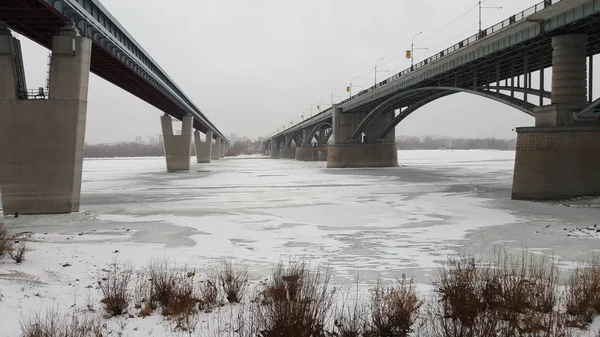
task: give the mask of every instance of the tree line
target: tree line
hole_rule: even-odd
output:
[[[152,144],[131,142],[121,142],[123,143],[105,144],[85,144],[84,151],[84,157],[89,158],[105,158],[128,157],[149,157],[164,156],[164,147],[163,143]],[[259,153],[260,149],[260,142],[253,142],[249,140],[235,141],[228,149],[227,156],[247,155]],[[190,156],[196,156],[195,146],[191,145]]]
[[[500,139],[492,137],[484,138],[460,138],[438,137],[427,136],[425,137],[401,136],[396,138],[396,141],[398,149],[407,150],[436,149],[458,149],[462,150],[479,149],[510,150],[514,150],[516,147],[516,139]]]

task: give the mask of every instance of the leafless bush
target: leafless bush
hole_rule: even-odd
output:
[[[225,261],[222,263],[222,267],[219,278],[220,282],[227,300],[230,303],[239,303],[242,299],[247,285],[248,279],[248,273],[246,268],[242,267],[235,269],[231,261]]]
[[[150,278],[147,272],[143,271],[137,273],[136,279],[132,294],[132,298],[135,309],[142,309],[146,305],[153,310],[157,307],[153,307],[151,299],[152,291],[152,287],[151,283]]]
[[[12,252],[14,243],[14,239],[10,232],[10,230],[5,225],[3,222],[0,222],[0,258],[6,254],[10,254]]]
[[[354,292],[347,291],[343,296],[343,301],[340,306],[336,311],[334,323],[335,331],[335,335],[341,337],[357,337],[366,336],[371,324],[368,319],[369,315],[369,311],[367,307],[367,300],[360,295],[360,284],[357,276]]]
[[[273,276],[263,293],[263,300],[255,302],[251,308],[252,318],[258,320],[256,324],[262,336],[277,337],[295,337],[318,336],[324,335],[335,293],[329,286],[330,274],[322,271],[321,267],[317,267],[311,270],[304,261],[290,263],[287,269],[281,264],[275,269]]]
[[[45,314],[41,314],[37,313],[30,317],[21,321],[21,336],[26,337],[101,337],[105,334],[103,322],[99,319],[84,315],[63,315],[57,309],[53,308],[47,310]]]
[[[103,297],[101,301],[107,313],[111,316],[117,316],[126,313],[128,309],[131,297],[128,290],[130,281],[132,274],[132,269],[127,266],[122,269],[119,268],[116,262],[114,262],[109,272],[108,271],[99,283],[99,287]]]
[[[440,305],[433,318],[442,336],[559,336],[564,330],[563,317],[556,311],[558,300],[557,292],[558,272],[555,266],[546,259],[537,257],[523,253],[515,258],[501,251],[496,253],[496,260],[492,265],[478,266],[473,258],[450,259],[446,266],[439,271],[438,278],[434,283],[435,290],[439,297]]]
[[[568,325],[580,328],[584,328],[588,326],[596,316],[600,315],[600,260],[596,255],[584,266],[576,268],[572,273],[567,283],[565,298],[565,302],[566,311],[569,316]]]
[[[176,324],[174,329],[179,330],[190,331],[195,325],[195,314],[197,313],[198,305],[201,301],[196,293],[194,281],[195,271],[190,271],[185,268],[181,270],[177,270],[175,266],[171,266],[165,261],[159,262],[154,260],[150,265],[149,269],[151,288],[151,299],[161,305],[161,311],[162,315],[171,317]]]
[[[219,299],[218,289],[214,278],[208,278],[202,282],[199,287],[200,299],[200,309],[202,310],[209,311],[218,305]]]
[[[417,319],[422,302],[418,298],[410,280],[409,282],[403,274],[402,278],[398,280],[396,285],[390,286],[384,286],[379,283],[372,291],[371,302],[371,321],[372,329],[370,334],[374,336],[386,336],[407,337],[413,330],[413,326]]]
[[[22,263],[25,259],[26,248],[27,249],[25,242],[20,242],[20,243],[16,245],[16,249],[14,246],[9,252],[9,254],[12,259],[17,263]]]

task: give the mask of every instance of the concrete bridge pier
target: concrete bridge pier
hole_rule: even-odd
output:
[[[271,141],[270,158],[273,159],[279,159],[280,157],[279,141],[277,139],[273,138]]]
[[[224,140],[222,139],[221,138],[220,149],[220,154],[219,152],[220,158],[224,158],[225,157],[226,149],[226,144]]]
[[[587,36],[582,34],[573,34],[552,37],[553,59],[551,105],[542,107],[535,111],[536,122],[534,127],[517,128],[517,144],[512,193],[512,199],[540,200],[573,198],[574,197],[600,195],[600,128],[596,123],[591,124],[575,120],[574,115],[587,106]]]
[[[383,139],[376,139],[379,134],[387,127],[394,117],[394,112],[392,111],[380,114],[365,130],[365,136],[363,141],[350,139],[357,126],[354,121],[363,119],[363,115],[356,116],[354,112],[343,113],[341,109],[336,107],[333,111],[333,131],[334,143],[327,147],[327,168],[394,167],[398,167],[397,151],[395,140],[395,133],[393,130]]]
[[[172,117],[166,114],[161,117],[161,123],[163,135],[167,170],[169,172],[189,171],[190,169],[191,155],[190,154],[192,133],[193,117],[191,116],[184,116],[182,119],[182,126],[181,135],[174,135],[172,125]]]
[[[283,146],[280,150],[280,158],[283,159],[295,159],[295,150],[296,149],[291,146],[291,140],[292,142],[291,136],[287,135],[284,138]]]
[[[206,140],[202,143],[200,131],[195,131],[194,134],[196,151],[197,163],[210,163],[211,159],[212,143],[212,139],[213,131],[207,131],[206,136]]]
[[[222,139],[219,135],[216,139],[216,141],[213,148],[211,152],[211,159],[214,160],[219,160],[221,157],[221,153]]]
[[[4,214],[45,214],[79,212],[84,142],[86,121],[89,75],[92,44],[90,39],[79,35],[75,28],[64,28],[59,31],[59,35],[53,37],[50,70],[49,95],[48,99],[29,99],[25,82],[20,44],[7,29],[0,27],[0,191]]]

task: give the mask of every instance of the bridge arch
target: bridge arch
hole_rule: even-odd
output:
[[[291,147],[292,141],[295,141],[295,144],[297,147],[301,145],[302,143],[302,138],[300,134],[296,132],[295,132],[290,135],[291,136],[289,139],[289,143],[285,144],[286,146],[287,147]]]
[[[460,93],[467,93],[490,99],[505,104],[533,116],[533,109],[536,105],[514,97],[498,92],[489,91],[484,88],[476,89],[471,89],[451,87],[423,87],[402,92],[395,95],[376,106],[360,123],[350,138],[350,140],[358,140],[365,130],[374,119],[383,113],[397,108],[407,98],[416,94],[420,94],[430,92],[431,94],[420,101],[410,106],[404,111],[394,118],[394,120],[389,124],[395,126],[407,116],[419,108],[432,101],[451,94]],[[377,138],[379,139],[388,134],[393,128],[388,127]],[[529,92],[529,89],[519,88],[513,88],[517,92]]]
[[[315,136],[317,132],[323,129],[329,128],[333,129],[333,127],[331,123],[325,122],[320,122],[322,123],[317,124],[311,131],[308,136],[308,137],[307,141],[306,139],[307,145],[311,143],[311,141]],[[330,136],[325,138],[328,140],[331,135],[329,135]],[[326,142],[322,142],[323,144]]]

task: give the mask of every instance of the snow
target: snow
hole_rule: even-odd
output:
[[[56,306],[66,312],[80,309],[91,303],[98,311],[100,295],[96,285],[103,269],[115,261],[130,263],[135,269],[144,268],[152,258],[164,258],[205,271],[221,259],[228,258],[248,266],[252,280],[262,280],[277,262],[290,256],[309,256],[332,267],[336,284],[349,284],[358,272],[364,284],[373,284],[378,278],[393,279],[404,273],[415,277],[419,289],[426,291],[435,268],[449,256],[463,253],[484,254],[495,244],[511,244],[542,254],[554,254],[557,262],[567,268],[585,251],[598,247],[598,235],[590,229],[600,213],[599,200],[587,200],[569,204],[510,202],[514,151],[467,151],[399,151],[400,168],[327,170],[323,162],[303,162],[257,158],[228,158],[206,165],[194,164],[190,173],[168,174],[165,169],[164,158],[97,159],[84,162],[81,212],[67,215],[7,217],[4,222],[17,233],[24,233],[28,245],[27,260],[19,266],[6,258],[0,264],[0,336],[18,336],[20,319],[50,306]],[[127,320],[126,336],[166,335],[169,325],[157,316]],[[232,315],[225,306],[223,316]]]

